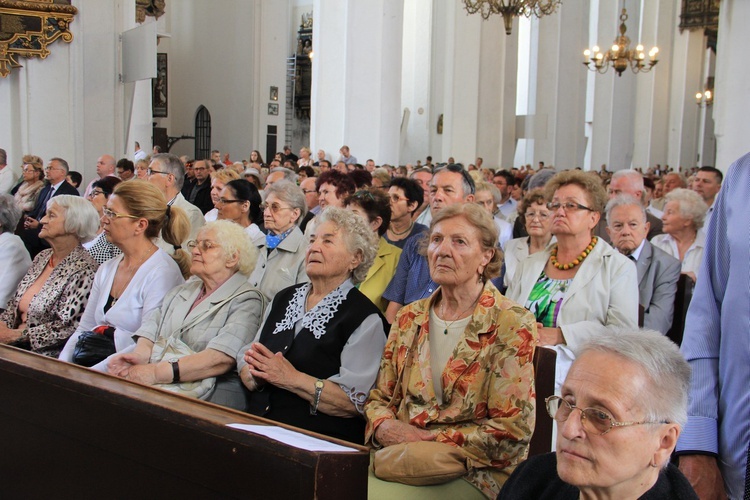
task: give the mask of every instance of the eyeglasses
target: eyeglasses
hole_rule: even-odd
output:
[[[537,212],[529,212],[524,214],[524,217],[528,220],[538,219],[540,221],[545,221],[549,218],[551,214],[549,213]]]
[[[581,409],[559,396],[550,396],[545,399],[545,402],[548,414],[555,420],[560,423],[567,421],[575,408],[581,411],[581,424],[585,431],[593,434],[600,435],[606,434],[616,427],[622,427],[646,424],[659,424],[670,423],[666,421],[659,422],[647,421],[619,422],[615,421],[611,414],[603,410],[592,408]]]
[[[352,196],[356,199],[367,199],[373,202],[375,198],[371,192],[364,190],[360,190],[355,192]]]
[[[61,170],[62,168],[49,165],[48,165],[44,167],[45,172],[46,171],[55,170]]]
[[[594,211],[590,208],[576,202],[572,202],[567,202],[562,203],[558,202],[548,202],[546,205],[547,208],[553,212],[557,212],[558,209],[562,207],[566,213],[579,210]]]
[[[150,168],[148,168],[147,171],[147,175],[150,176],[153,174],[156,174],[171,175],[167,172],[160,171]]]
[[[314,189],[306,189],[308,190],[303,189],[302,192],[305,194],[311,194],[316,193],[318,192]]]
[[[408,198],[399,196],[400,195],[392,194],[390,196],[389,194],[390,201],[393,203],[397,203],[403,200],[408,202]]]
[[[106,193],[102,190],[97,188],[91,191],[89,195],[90,198],[93,198],[99,195],[105,195],[106,197]]]
[[[106,207],[105,206],[102,210],[103,215],[109,219],[124,218],[137,219],[141,218],[130,214],[117,213]]]
[[[194,167],[193,170],[196,171],[204,171],[208,169],[205,167]]]
[[[26,173],[35,172],[36,169],[35,168],[30,166],[31,167],[26,168],[25,166],[22,170],[22,172]]]
[[[282,210],[292,210],[292,207],[286,207],[280,205],[280,204],[273,202],[275,203],[268,204],[264,203],[260,205],[261,210],[264,211],[268,209],[274,214]]]
[[[234,199],[234,200],[222,198],[219,198],[218,203],[223,204],[221,205],[236,203],[243,203],[247,200],[240,200]]]
[[[191,251],[197,247],[201,253],[206,252],[212,249],[217,247],[221,247],[221,245],[215,242],[208,240],[191,240],[187,242],[187,248]]]

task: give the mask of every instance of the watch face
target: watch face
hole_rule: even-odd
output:
[[[316,390],[317,389],[322,389],[324,386],[324,382],[321,380],[317,380],[315,383]]]

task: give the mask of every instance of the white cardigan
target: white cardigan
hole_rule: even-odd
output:
[[[106,262],[100,266],[96,274],[88,303],[77,330],[68,340],[59,357],[63,361],[72,362],[73,353],[78,338],[83,331],[89,331],[99,325],[110,325],[115,327],[115,344],[118,352],[134,345],[133,334],[140,328],[143,318],[151,311],[160,307],[167,292],[184,281],[178,266],[171,256],[159,249],[145,262],[139,268],[117,302],[105,313],[104,308],[109,296],[118,265],[125,256],[121,255]]]
[[[580,266],[563,300],[557,322],[562,331],[567,346],[556,346],[558,357],[556,383],[557,389],[561,385],[574,358],[572,351],[589,339],[606,331],[607,327],[638,328],[639,294],[636,265],[600,238],[598,243]],[[520,262],[505,296],[524,306],[550,255],[549,248],[545,251],[533,254]]]

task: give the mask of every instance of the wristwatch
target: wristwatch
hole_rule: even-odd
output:
[[[324,381],[318,378],[315,383],[315,390],[313,403],[310,408],[310,415],[316,415],[320,401],[321,396],[324,385]]]
[[[173,375],[172,383],[179,383],[180,381],[180,372],[179,368],[178,359],[174,359],[169,361],[170,364],[172,369]]]

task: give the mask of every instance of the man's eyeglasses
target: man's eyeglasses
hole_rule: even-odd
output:
[[[217,243],[210,240],[191,240],[187,242],[187,248],[191,251],[197,247],[201,253],[206,252],[216,247],[221,247],[221,245]]]
[[[555,420],[560,423],[567,421],[574,409],[581,411],[581,424],[585,431],[597,435],[602,435],[606,434],[616,427],[622,427],[646,424],[662,424],[667,422],[644,421],[622,422],[615,421],[611,414],[606,411],[594,408],[587,408],[581,409],[559,396],[550,396],[545,399],[545,402],[548,414]]]
[[[93,198],[99,195],[105,195],[106,197],[106,193],[102,190],[98,188],[96,188],[92,190],[89,195],[90,198]]]
[[[265,212],[266,209],[270,210],[274,214],[282,210],[292,210],[292,207],[285,207],[279,204],[274,202],[275,203],[267,204],[265,203],[260,205],[261,210]]]
[[[316,193],[318,192],[314,189],[306,189],[308,190],[303,189],[302,192],[305,194],[311,194]]]
[[[153,174],[158,174],[169,175],[169,173],[167,172],[160,171],[150,168],[148,168],[147,171],[147,175],[150,176]]]
[[[556,212],[561,206],[566,213],[579,210],[594,211],[590,208],[576,202],[572,202],[567,202],[562,203],[558,202],[549,202],[546,204],[547,208],[553,212]]]
[[[233,200],[231,199],[219,198],[218,203],[223,205],[235,203],[243,203],[246,201],[244,200],[239,200],[235,199]]]
[[[103,215],[109,219],[124,218],[136,219],[140,219],[140,217],[128,214],[119,213],[115,212],[105,206],[102,210]]]

